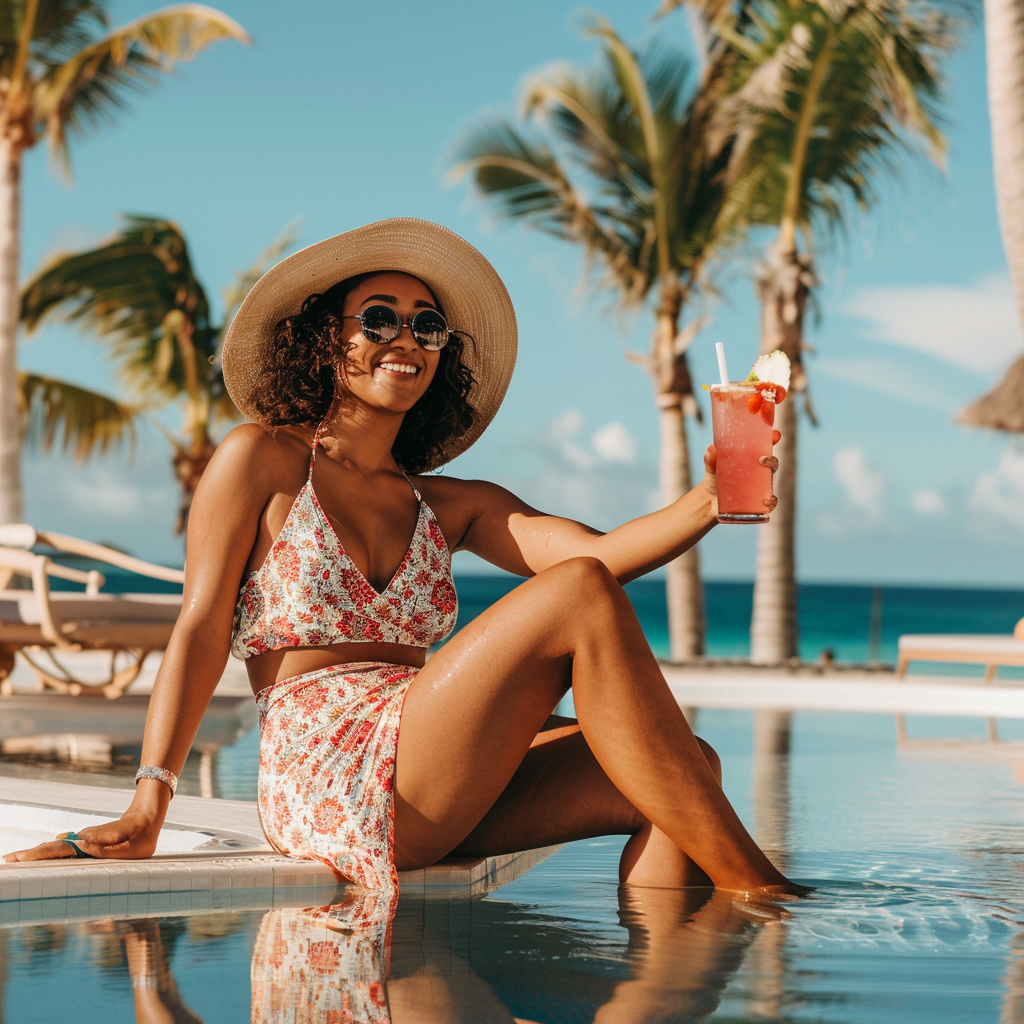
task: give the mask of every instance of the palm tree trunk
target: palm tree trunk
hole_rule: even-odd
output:
[[[175,525],[175,534],[180,535],[186,534],[192,501],[202,476],[215,453],[216,447],[204,432],[203,438],[189,446],[177,445],[172,460],[174,471],[180,486],[180,503]]]
[[[21,147],[4,134],[0,139],[0,524],[19,522],[23,516],[23,498],[20,460],[22,437],[17,368],[17,336],[20,307],[19,276],[20,250],[20,193]]]
[[[1021,322],[1024,327],[1024,2],[1020,0],[984,0],[988,87],[996,190],[1002,235]]]
[[[698,552],[695,546],[667,565],[666,590],[671,660],[677,662],[690,660],[704,653],[705,626],[703,585],[701,581]],[[660,479],[662,502],[667,506],[691,489],[692,479],[685,420],[679,396],[659,395],[660,456]]]
[[[674,351],[684,295],[674,280],[665,280],[663,286],[652,343],[653,366],[659,418],[660,440],[659,474],[662,502],[668,506],[692,488],[692,475],[685,418],[688,403],[697,411],[685,352]],[[688,661],[704,653],[705,628],[703,587],[700,575],[699,557],[695,547],[667,565],[666,590],[671,661]]]
[[[796,394],[807,389],[801,358],[803,318],[813,274],[810,259],[776,247],[760,270],[758,281],[759,296],[762,302],[762,353],[780,349],[789,356],[793,369],[789,398],[776,407],[776,427],[783,436],[775,451],[781,465],[774,481],[779,503],[769,522],[759,527],[751,636],[751,660],[756,663],[774,664],[796,657],[798,650],[795,562],[796,495],[798,438],[796,407]]]
[[[798,652],[797,595],[795,573],[796,491],[798,434],[795,401],[789,400],[776,407],[776,427],[783,436],[775,450],[780,465],[775,480],[775,491],[780,503],[768,522],[759,527],[751,634],[751,660],[756,663],[775,664],[796,656]]]

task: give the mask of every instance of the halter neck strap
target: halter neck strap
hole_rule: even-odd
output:
[[[403,475],[410,486],[418,502],[422,503],[422,497],[419,491],[413,482],[403,470]]]
[[[311,456],[307,481],[309,483],[312,479],[313,469],[315,464],[317,448],[319,444],[319,439],[323,424],[322,420],[316,428],[313,439],[311,449]]]

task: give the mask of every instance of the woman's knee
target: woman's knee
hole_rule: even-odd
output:
[[[564,608],[592,611],[602,597],[609,597],[614,603],[625,598],[622,587],[604,563],[598,558],[583,556],[567,559],[558,563],[538,575],[537,579],[545,583],[559,601],[565,601]]]
[[[712,771],[721,786],[722,778],[721,759],[713,747],[706,741],[699,737],[695,737],[700,748]]]

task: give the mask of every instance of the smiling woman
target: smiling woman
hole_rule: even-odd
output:
[[[718,756],[692,734],[651,652],[622,585],[686,551],[717,522],[715,451],[707,450],[705,481],[669,507],[606,533],[534,509],[489,482],[406,474],[438,468],[470,446],[494,416],[507,388],[515,358],[516,322],[507,291],[488,261],[460,237],[425,221],[397,219],[357,229],[295,254],[267,273],[251,291],[229,329],[223,356],[225,383],[236,406],[256,422],[234,429],[217,449],[193,505],[183,608],[153,688],[136,797],[122,820],[14,855],[18,860],[60,856],[131,857],[151,855],[179,772],[230,650],[245,661],[260,713],[259,809],[268,840],[283,854],[326,862],[342,877],[378,891],[396,887],[398,870],[426,867],[445,856],[507,853],[608,833],[629,834],[620,863],[621,881],[661,888],[713,883],[729,890],[773,889],[797,892],[754,844],[721,789]],[[462,548],[529,580],[482,613],[426,662],[426,650],[451,633],[458,615],[450,552]],[[579,722],[551,715],[571,685]]]
[[[474,377],[462,359],[464,343],[459,331],[450,332],[438,301],[424,283],[405,274],[362,273],[306,298],[298,315],[284,318],[276,325],[274,352],[252,401],[266,424],[274,426],[319,422],[329,411],[339,383],[341,391],[357,386],[361,370],[353,361],[352,324],[343,332],[343,320],[358,320],[361,334],[382,345],[398,336],[405,325],[395,311],[400,299],[390,291],[419,291],[422,295],[411,302],[417,312],[409,324],[412,334],[429,339],[419,343],[424,352],[441,351],[427,391],[404,419],[393,450],[397,462],[405,472],[418,473],[432,466],[441,456],[442,445],[451,435],[463,433],[473,425],[474,411],[468,400]],[[401,362],[385,348],[374,373],[413,376],[420,373],[422,358]],[[335,370],[340,360],[347,370],[339,382]],[[421,316],[434,316],[434,321],[422,322]]]

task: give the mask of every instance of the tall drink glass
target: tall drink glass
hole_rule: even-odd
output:
[[[773,426],[762,414],[763,403],[757,400],[760,391],[752,384],[734,382],[727,385],[714,385],[710,387],[714,442],[717,452],[718,521],[725,523],[764,523],[770,518],[765,503],[772,495],[772,471],[757,460],[771,455]]]

